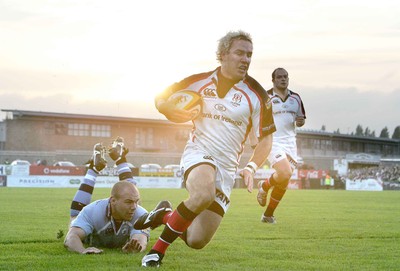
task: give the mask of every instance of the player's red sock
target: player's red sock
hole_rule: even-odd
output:
[[[266,216],[272,216],[279,203],[283,197],[286,192],[286,190],[278,187],[274,187],[273,191],[272,189],[270,200],[266,210],[264,214]]]
[[[172,211],[167,213],[166,213],[163,218],[162,220],[162,224],[166,225],[166,224],[173,213]]]
[[[262,185],[263,190],[267,192],[268,192],[269,189],[275,185],[276,185],[276,182],[272,174],[270,178],[265,180]]]
[[[183,201],[177,208],[174,212],[172,212],[161,235],[155,244],[152,249],[160,253],[165,254],[166,249],[188,228],[197,215],[197,214],[191,211],[185,206]]]

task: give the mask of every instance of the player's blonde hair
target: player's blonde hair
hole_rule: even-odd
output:
[[[243,40],[248,41],[252,44],[252,39],[249,33],[239,30],[237,31],[232,31],[228,32],[225,36],[220,39],[219,40],[217,51],[216,53],[218,62],[221,62],[223,54],[228,53],[231,47],[234,40]]]

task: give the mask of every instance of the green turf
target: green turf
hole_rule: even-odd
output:
[[[232,204],[213,240],[208,246],[201,250],[190,249],[179,239],[170,247],[163,262],[162,270],[333,270],[400,270],[400,193],[396,191],[371,192],[321,190],[289,190],[275,214],[279,223],[275,225],[264,224],[259,222],[263,208],[259,207],[255,199],[256,193],[250,194],[243,189],[234,189],[232,196]],[[81,255],[69,252],[63,246],[63,238],[56,238],[61,232],[66,233],[67,229],[70,203],[76,189],[56,189],[0,188],[0,270],[139,270],[141,259],[144,254],[128,255],[116,250],[105,249],[104,255]],[[141,189],[142,205],[150,211],[160,199],[169,199],[175,206],[188,195],[185,190],[163,189]],[[110,189],[96,188],[92,199],[107,197]],[[155,242],[161,231],[161,227],[152,232],[149,249]]]

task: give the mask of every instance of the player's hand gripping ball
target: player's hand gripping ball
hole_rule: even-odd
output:
[[[168,99],[168,101],[172,101],[173,104],[176,109],[182,109],[190,112],[190,113],[187,118],[183,119],[182,119],[178,122],[185,122],[196,119],[200,115],[202,111],[202,107],[203,103],[201,94],[198,93],[193,91],[187,90],[181,90],[171,95]]]

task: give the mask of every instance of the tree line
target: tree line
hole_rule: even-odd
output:
[[[357,136],[376,137],[377,137],[375,131],[371,131],[367,126],[364,130],[362,126],[363,125],[358,124],[356,128],[355,132],[351,132],[351,135]],[[392,136],[390,137],[389,129],[385,126],[381,131],[379,135],[379,138],[385,138],[400,139],[400,126],[397,126],[394,130]],[[321,129],[322,131],[326,131],[326,126],[324,125],[323,124]],[[334,133],[340,134],[340,130],[338,128]]]

